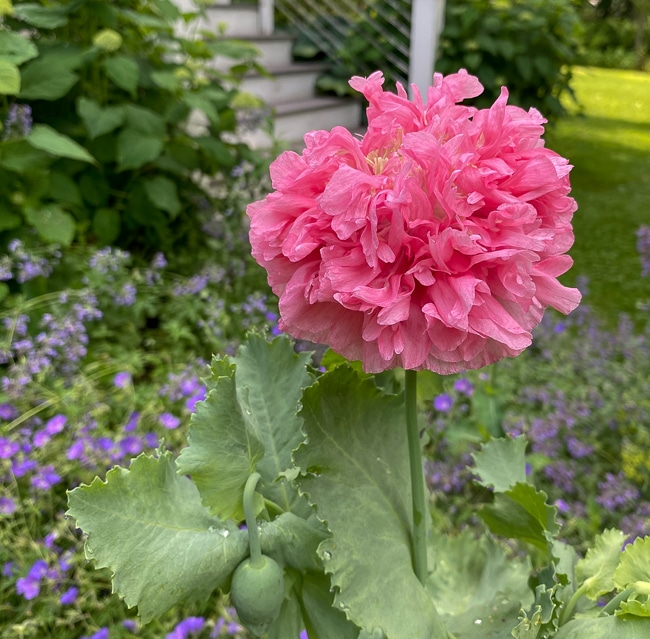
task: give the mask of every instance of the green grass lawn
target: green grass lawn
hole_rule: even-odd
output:
[[[650,279],[640,278],[640,264],[636,249],[636,229],[643,224],[650,224],[650,73],[591,68],[575,68],[572,84],[582,111],[571,105],[572,115],[558,122],[547,134],[547,145],[568,158],[574,166],[572,173],[573,194],[580,206],[574,217],[576,241],[571,253],[575,261],[574,269],[565,277],[565,283],[574,283],[577,275],[587,275],[590,281],[588,302],[613,322],[621,312],[634,313],[637,299],[650,297]]]

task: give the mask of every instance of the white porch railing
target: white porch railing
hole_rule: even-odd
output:
[[[260,23],[265,34],[271,34],[274,29],[274,18],[276,11],[300,31],[317,41],[319,45],[330,57],[335,58],[347,34],[340,18],[364,18],[364,27],[370,26],[379,37],[366,36],[365,45],[376,50],[389,62],[404,83],[417,85],[425,96],[425,88],[431,83],[438,40],[443,24],[445,0],[384,0],[380,3],[372,0],[259,0]],[[368,23],[366,8],[371,8],[376,17]],[[369,69],[359,69],[360,74],[367,74]],[[390,16],[381,12],[392,9]]]

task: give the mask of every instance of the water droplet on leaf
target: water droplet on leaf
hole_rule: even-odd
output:
[[[324,551],[323,554],[323,559],[328,560],[330,560],[332,556],[330,552],[328,551]]]
[[[474,622],[475,625],[480,625],[482,624],[482,620],[480,619],[476,619]]]

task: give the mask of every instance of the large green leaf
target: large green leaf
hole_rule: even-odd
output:
[[[49,126],[42,124],[38,124],[33,127],[31,132],[26,138],[27,142],[33,147],[40,150],[45,151],[55,156],[68,158],[90,163],[95,163],[93,156],[82,146],[70,138],[58,132]]]
[[[647,591],[643,594],[650,594],[650,537],[638,538],[631,544],[625,547],[620,559],[620,562],[614,573],[613,580],[616,587],[622,590],[633,584],[643,584],[647,587]]]
[[[601,596],[615,589],[614,575],[621,558],[622,547],[627,535],[616,529],[608,529],[596,537],[593,547],[589,548],[585,557],[577,562],[575,570],[577,583],[583,582],[584,595],[595,601]]]
[[[0,59],[0,95],[15,95],[20,92],[21,80],[20,72],[15,63],[7,60]]]
[[[54,54],[45,54],[30,62],[22,70],[22,81],[20,97],[26,99],[58,100],[67,94],[77,82],[79,77],[75,70],[80,62],[71,57],[64,57]]]
[[[51,164],[53,159],[51,155],[32,146],[24,139],[6,140],[0,144],[0,166],[14,172],[21,173],[31,173],[45,169]]]
[[[503,438],[491,440],[484,444],[479,452],[472,455],[475,463],[475,472],[479,475],[481,484],[487,487],[492,486],[496,492],[505,492],[516,484],[526,482],[525,463],[525,456],[526,442],[525,437],[507,439]]]
[[[325,575],[311,573],[303,576],[300,595],[303,605],[305,623],[310,634],[321,639],[357,639],[359,632],[359,628],[349,621],[341,610],[334,606],[334,596],[330,591],[329,579]]]
[[[234,366],[230,366],[227,359],[213,364],[213,386],[204,401],[197,404],[196,411],[191,420],[187,447],[182,450],[177,461],[180,473],[190,475],[198,488],[204,505],[213,513],[225,519],[232,518],[240,522],[243,518],[242,498],[245,483],[264,453],[264,449],[260,441],[247,427],[237,398],[234,375]]]
[[[410,543],[412,526],[409,468],[403,400],[401,396],[389,396],[382,393],[369,378],[362,377],[349,366],[343,365],[324,375],[304,393],[301,413],[308,442],[296,451],[294,458],[302,474],[295,480],[316,507],[320,518],[326,522],[333,536],[320,544],[319,553],[335,590],[335,604],[356,625],[373,631],[382,630],[389,639],[440,639],[446,636],[432,600],[413,572]]]
[[[55,29],[64,26],[69,22],[65,12],[65,9],[59,6],[43,6],[37,3],[19,3],[15,8],[15,16],[18,18],[39,29]]]
[[[178,197],[178,193],[176,185],[172,180],[162,175],[158,175],[144,182],[145,191],[149,200],[158,208],[169,213],[173,220],[180,212],[182,208],[182,204]]]
[[[604,617],[574,619],[561,627],[553,639],[647,639],[650,635],[650,619],[624,618],[613,616],[602,616]]]
[[[480,515],[493,533],[502,536],[522,540],[532,544],[543,550],[549,550],[549,540],[559,532],[559,526],[556,521],[557,508],[547,505],[547,495],[542,491],[537,491],[531,484],[519,482],[503,493],[496,493],[493,504],[485,507],[480,511]]]
[[[139,78],[139,67],[132,57],[118,54],[104,60],[103,65],[107,75],[116,86],[133,95],[137,89]]]
[[[75,222],[73,217],[58,206],[54,204],[47,204],[37,208],[28,206],[25,210],[25,214],[29,223],[35,227],[38,234],[45,242],[58,243],[67,246],[71,243],[74,238],[76,227]]]
[[[125,114],[124,107],[118,106],[101,107],[97,102],[85,97],[80,97],[77,101],[77,112],[83,121],[86,128],[91,139],[101,136],[114,130],[123,124],[125,119]]]
[[[518,623],[518,615],[521,608],[531,604],[534,598],[527,584],[530,570],[529,562],[508,558],[502,548],[489,537],[484,536],[477,540],[469,531],[453,538],[435,537],[429,542],[435,557],[435,567],[427,582],[427,587],[446,626],[457,639],[486,639],[496,637],[511,637],[510,632]]]
[[[288,566],[300,572],[313,571],[322,571],[322,565],[316,551],[320,543],[330,535],[326,527],[314,514],[305,519],[290,512],[285,512],[271,522],[261,524],[260,529],[260,540],[262,551],[276,560],[279,564]]]
[[[15,65],[19,65],[38,56],[38,49],[29,39],[17,33],[10,31],[0,31],[0,59],[13,63]]]
[[[302,419],[296,415],[303,390],[313,381],[305,368],[310,358],[309,353],[296,354],[290,341],[284,336],[269,342],[259,335],[250,335],[235,357],[237,398],[249,429],[263,445],[264,455],[255,466],[265,483],[264,495],[276,503],[284,510],[290,510],[298,496],[285,479],[279,481],[283,472],[293,467],[292,452],[304,439],[301,429]]]
[[[129,127],[121,131],[117,140],[117,151],[118,171],[133,169],[137,169],[154,160],[160,155],[164,147],[164,137],[147,135],[135,129]]]
[[[89,485],[83,485],[69,492],[69,509],[67,513],[88,536],[85,549],[87,558],[95,560],[97,567],[109,567],[113,573],[113,590],[123,598],[129,607],[137,605],[144,624],[180,603],[204,600],[217,588],[227,584],[232,572],[248,552],[247,534],[232,523],[226,523],[210,515],[202,505],[198,491],[189,479],[178,474],[171,455],[165,453],[158,458],[142,454],[133,460],[129,469],[117,467],[108,472],[105,483],[97,478]]]

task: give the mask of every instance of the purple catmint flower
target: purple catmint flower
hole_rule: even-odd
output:
[[[61,476],[55,472],[53,465],[47,465],[37,471],[37,473],[31,478],[31,485],[38,490],[48,490],[53,486],[57,484],[61,481]]]
[[[7,459],[12,457],[17,454],[20,450],[20,444],[7,438],[0,437],[0,459]]]
[[[36,461],[31,459],[24,459],[22,460],[15,460],[12,462],[11,469],[15,477],[21,477],[25,475],[39,466]]]
[[[137,290],[135,286],[131,283],[125,283],[117,294],[113,296],[113,300],[117,306],[131,306],[135,303],[136,299]]]
[[[594,449],[592,445],[582,442],[574,437],[569,437],[567,440],[567,448],[571,456],[575,459],[580,459],[588,456],[592,454]]]
[[[453,405],[453,399],[448,393],[444,393],[439,395],[434,398],[433,403],[435,409],[440,412],[449,412]]]
[[[76,601],[79,591],[77,587],[71,587],[61,595],[59,600],[62,605],[71,605]]]
[[[143,451],[144,445],[142,439],[136,436],[128,436],[123,438],[118,441],[118,445],[124,456],[125,455],[136,455]]]
[[[33,445],[37,448],[41,448],[51,441],[51,437],[49,433],[45,430],[40,430],[42,431],[38,431],[34,434],[33,441]]]
[[[596,497],[596,502],[604,508],[611,511],[622,510],[628,506],[637,503],[640,497],[638,489],[629,482],[621,470],[616,475],[612,473],[606,473],[605,480],[598,483],[599,494]]]
[[[80,639],[109,639],[109,630],[107,627],[103,627],[93,634],[89,636],[85,636]]]
[[[160,415],[159,420],[162,426],[167,429],[172,430],[176,428],[180,425],[180,419],[172,414],[167,412],[165,412]]]
[[[116,374],[113,381],[114,386],[118,388],[124,389],[128,387],[131,383],[131,373],[123,371]]]
[[[155,255],[151,263],[151,268],[153,269],[160,270],[166,267],[168,263],[163,253],[158,251]]]
[[[140,414],[137,410],[131,413],[128,421],[124,427],[124,432],[133,432],[136,430],[140,416]]]
[[[203,628],[205,624],[205,620],[200,617],[188,617],[176,625],[173,631],[166,635],[166,639],[187,639],[191,634],[200,632]]]
[[[2,403],[0,406],[0,419],[7,421],[11,421],[15,419],[18,415],[18,410],[12,405],[8,403]]]
[[[53,436],[63,431],[67,422],[67,416],[60,414],[58,414],[48,420],[45,425],[45,429],[49,435]]]
[[[127,619],[122,622],[123,627],[132,633],[136,633],[138,628],[138,625],[136,621],[129,619]]]
[[[18,509],[14,500],[8,497],[0,497],[0,514],[5,515],[11,515]]]
[[[467,396],[471,396],[473,392],[474,388],[472,383],[466,378],[458,378],[454,383],[454,389],[459,393]]]

